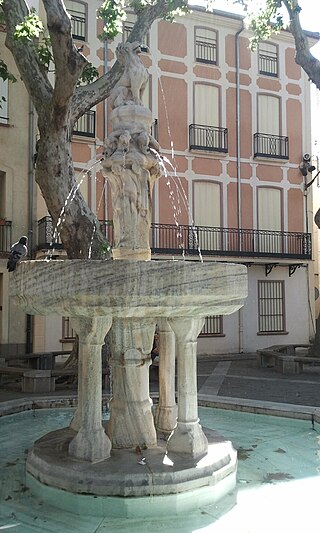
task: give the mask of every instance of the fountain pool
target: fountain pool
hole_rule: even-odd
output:
[[[63,511],[47,504],[45,498],[35,498],[26,486],[25,462],[27,451],[32,447],[34,440],[50,431],[66,426],[73,416],[73,409],[48,409],[28,411],[0,418],[0,466],[1,470],[0,519],[0,531],[8,529],[24,533],[114,533],[119,532],[142,533],[182,532],[187,533],[232,533],[260,533],[283,530],[292,533],[304,531],[311,533],[320,531],[315,514],[320,486],[320,429],[316,423],[314,431],[310,420],[300,420],[200,407],[199,412],[202,426],[220,431],[226,438],[231,439],[238,452],[238,470],[237,489],[215,504],[207,506],[200,501],[197,510],[176,517],[163,515],[150,518],[106,518],[91,516],[76,508],[73,513]],[[64,497],[68,498],[69,494],[65,492]]]

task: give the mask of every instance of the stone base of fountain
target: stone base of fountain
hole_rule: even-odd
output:
[[[110,458],[95,464],[77,460],[70,460],[68,453],[68,446],[75,433],[69,427],[48,434],[36,441],[27,459],[27,484],[34,494],[49,503],[65,510],[90,514],[97,516],[120,516],[127,517],[144,516],[159,514],[177,514],[198,507],[200,499],[202,504],[210,504],[217,501],[236,487],[237,454],[230,441],[225,440],[215,431],[204,429],[208,442],[208,451],[204,456],[197,459],[191,459],[182,454],[166,455],[166,441],[159,439],[156,447],[140,451],[142,455],[134,449],[112,450]]]

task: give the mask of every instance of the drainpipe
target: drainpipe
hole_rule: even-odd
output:
[[[241,26],[235,35],[235,49],[236,71],[236,149],[237,153],[236,158],[237,182],[237,221],[239,241],[239,252],[242,248],[241,233],[242,222],[241,224],[241,158],[240,117],[240,44],[239,37],[244,28],[243,20],[241,22]],[[238,342],[239,346],[238,349],[239,353],[243,353],[243,309],[240,307],[238,317],[239,322],[238,325]]]
[[[35,143],[35,110],[31,98],[29,98],[29,112],[28,137],[29,141],[28,152],[28,222],[28,245],[29,255],[31,259],[34,257],[34,165]],[[26,349],[27,353],[32,353],[33,349],[33,315],[26,315]]]
[[[108,135],[108,101],[107,97],[104,101],[104,141],[105,141]],[[106,74],[108,71],[108,43],[107,38],[104,43],[104,73]],[[107,183],[104,189],[105,209],[105,220],[108,220],[108,188]],[[103,22],[106,24],[106,21]]]
[[[240,124],[240,58],[240,48],[239,37],[244,28],[243,20],[241,23],[241,27],[238,31],[235,36],[235,48],[236,70],[236,134],[237,166],[236,164],[237,172],[237,219],[239,235],[240,235],[241,225],[241,165]],[[239,239],[240,251],[241,249],[241,239]]]

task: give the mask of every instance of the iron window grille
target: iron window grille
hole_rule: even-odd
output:
[[[284,159],[289,160],[289,142],[288,137],[270,134],[258,133],[254,133],[254,157],[260,157],[271,158]]]
[[[269,44],[265,49],[262,42],[259,46],[258,55],[258,63],[259,73],[268,76],[274,77],[278,77],[278,57],[277,48],[274,44],[274,47]]]
[[[189,124],[189,146],[190,150],[194,149],[199,150],[222,152],[226,153],[228,150],[228,132],[227,128],[216,127],[196,124]]]
[[[68,7],[68,0],[66,0],[66,7],[68,12],[71,17],[72,36],[75,40],[82,41],[86,41],[86,28],[87,24],[86,17],[86,9],[84,4],[76,2],[80,7],[76,10]]]
[[[90,137],[95,138],[96,122],[96,111],[90,110],[86,112],[79,118],[74,127],[73,134],[80,136]]]
[[[217,32],[210,30],[206,30],[206,36],[201,28],[196,28],[195,45],[195,60],[198,62],[213,64],[217,64]],[[209,32],[212,37],[207,36]]]
[[[0,253],[8,253],[10,250],[12,243],[12,222],[6,220],[0,219]]]
[[[208,337],[219,336],[223,335],[223,319],[222,315],[214,315],[212,316],[208,316],[205,318],[205,322],[200,334],[201,337]]]
[[[134,25],[134,23],[132,22],[126,21],[123,26],[123,42],[127,41],[132,29]],[[141,51],[147,53],[149,52],[149,47],[150,37],[148,32],[143,38],[141,41]]]
[[[62,340],[66,341],[68,340],[72,341],[74,340],[76,336],[75,332],[71,326],[70,319],[69,317],[62,317]]]
[[[285,333],[285,310],[284,287],[284,281],[258,281],[258,323],[259,333]]]

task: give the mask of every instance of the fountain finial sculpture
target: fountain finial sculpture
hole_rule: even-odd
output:
[[[113,131],[106,140],[105,161],[103,162],[104,172],[110,183],[113,209],[114,240],[113,253],[113,259],[119,259],[150,260],[149,232],[151,223],[151,200],[152,190],[156,179],[160,177],[159,160],[159,145],[151,134],[152,116],[150,110],[143,106],[141,99],[148,80],[148,73],[139,58],[141,50],[140,43],[128,43],[117,45],[116,53],[118,60],[124,67],[124,72],[110,94],[110,102],[112,110],[110,118],[113,127]]]

